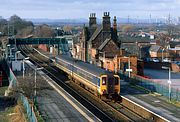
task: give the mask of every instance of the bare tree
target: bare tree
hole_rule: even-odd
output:
[[[135,27],[133,25],[127,24],[129,25],[123,25],[122,28],[123,33],[124,32],[128,32],[132,31]]]
[[[35,35],[34,33],[35,37],[53,37],[53,31],[49,26],[44,24],[44,25],[37,26],[35,30]]]

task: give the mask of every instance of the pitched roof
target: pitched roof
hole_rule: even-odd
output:
[[[149,51],[154,52],[158,52],[158,50],[162,47],[158,45],[152,45],[149,50]]]
[[[180,41],[175,42],[171,41],[169,43],[171,48],[177,47],[175,46],[180,44]]]
[[[102,50],[105,46],[111,39],[107,38],[98,48],[98,50]]]
[[[89,42],[90,42],[96,38],[99,34],[103,28],[101,27],[103,26],[101,26],[97,28],[89,40]]]

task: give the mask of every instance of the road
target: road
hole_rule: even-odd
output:
[[[152,80],[153,79],[155,81],[157,81],[161,83],[161,84],[168,85],[167,80],[168,82],[169,76],[169,71],[167,70],[162,70],[148,69],[144,69],[144,72],[145,76],[150,76]],[[180,89],[180,73],[177,73],[171,72],[171,78],[172,84],[171,84],[173,88],[177,88]]]

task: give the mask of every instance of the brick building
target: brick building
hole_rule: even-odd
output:
[[[107,57],[113,57],[118,53],[120,48],[120,44],[117,43],[117,30],[116,17],[114,17],[114,23],[112,28],[111,25],[109,13],[109,12],[104,12],[103,21],[102,20],[102,25],[99,26],[97,25],[95,13],[91,13],[89,19],[89,27],[84,27],[83,31],[80,36],[80,59],[86,62],[90,62],[94,64],[96,64],[98,61],[99,54],[103,52],[106,58]],[[116,48],[111,50],[109,47]],[[106,49],[107,47],[108,49],[108,50]]]
[[[163,56],[165,58],[170,57],[168,50],[161,47],[162,46],[156,45],[152,45],[149,50],[150,57],[153,58],[157,58],[161,59]]]
[[[88,27],[84,26],[83,31],[80,35],[79,42],[74,49],[76,49],[76,51],[72,51],[77,55],[73,56],[85,62],[91,63],[100,67],[113,71],[118,71],[122,70],[124,72],[127,67],[129,58],[131,63],[131,66],[129,66],[133,69],[133,73],[137,75],[137,57],[135,56],[130,56],[126,57],[125,54],[124,50],[121,50],[121,44],[119,40],[118,41],[117,30],[117,22],[116,17],[114,17],[113,22],[113,26],[111,27],[110,15],[109,12],[104,12],[104,15],[102,19],[102,24],[99,26],[96,21],[96,17],[95,13],[91,13],[89,19],[89,25]]]

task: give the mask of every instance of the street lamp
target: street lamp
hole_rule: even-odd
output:
[[[10,54],[9,59],[10,63],[11,62],[12,54],[12,50],[16,48],[11,48],[11,45],[9,44],[6,46],[10,49],[8,49]]]
[[[11,57],[11,54],[10,43],[9,45],[8,43],[7,48],[8,48],[7,51],[7,59],[9,59],[9,52]]]
[[[24,62],[30,58],[28,57],[27,57],[23,59],[23,78],[24,80],[24,75],[25,69]]]
[[[125,70],[128,72],[129,79],[131,75],[130,72],[132,72],[132,69],[130,69],[130,64],[131,66],[130,61],[130,57],[126,57],[128,58],[128,69]]]
[[[169,102],[171,99],[171,82],[172,84],[171,79],[171,68],[169,67],[162,66],[162,69],[169,69],[169,78],[167,82],[169,85]]]
[[[37,80],[37,76],[36,75],[38,70],[42,70],[44,68],[42,67],[38,68],[35,68],[35,80],[34,78],[35,82],[34,80],[35,84],[34,97],[34,102],[36,102],[36,97],[37,93],[36,89],[37,85],[36,84]]]

